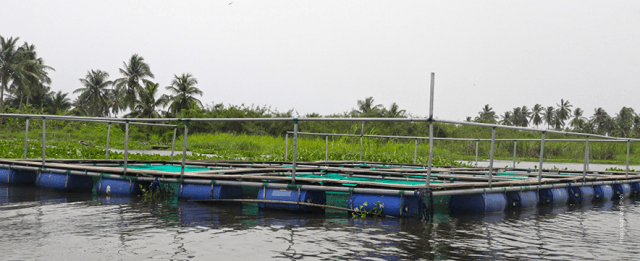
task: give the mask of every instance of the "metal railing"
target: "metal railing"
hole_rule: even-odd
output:
[[[639,139],[612,137],[594,134],[569,132],[554,130],[543,130],[531,128],[472,122],[465,122],[437,119],[433,118],[434,92],[435,74],[431,72],[429,118],[128,118],[124,119],[120,118],[84,117],[47,115],[13,114],[0,114],[1,117],[28,118],[43,118],[43,152],[42,161],[44,166],[45,154],[45,119],[54,120],[68,120],[108,122],[126,124],[125,149],[125,170],[128,147],[128,124],[135,124],[141,125],[145,122],[185,122],[185,128],[180,178],[183,179],[186,156],[186,151],[189,122],[211,122],[274,121],[293,121],[293,140],[292,181],[295,185],[297,158],[297,145],[299,132],[298,125],[300,121],[330,121],[353,122],[362,122],[363,126],[365,122],[427,122],[429,126],[429,137],[409,137],[417,139],[422,138],[429,140],[429,150],[425,188],[429,190],[430,184],[433,159],[433,140],[440,139],[450,139],[461,140],[453,138],[439,138],[433,137],[433,123],[438,123],[475,126],[492,128],[489,175],[489,187],[492,183],[495,141],[515,139],[495,139],[496,129],[506,129],[528,131],[541,133],[540,162],[540,167],[538,171],[538,182],[541,182],[543,165],[545,134],[550,133],[572,135],[585,137],[585,154],[583,175],[586,179],[589,155],[589,138],[593,137],[620,142],[627,141],[627,161],[626,178],[628,178],[629,170],[629,150],[631,142],[639,142]],[[360,135],[361,145],[361,158],[362,156],[362,140],[365,136],[362,130]],[[485,139],[464,139],[478,142]],[[174,125],[156,125],[160,126],[178,127]],[[321,134],[327,136],[332,136],[337,134]],[[174,145],[175,143],[175,128],[174,130]],[[286,142],[288,148],[288,133]]]

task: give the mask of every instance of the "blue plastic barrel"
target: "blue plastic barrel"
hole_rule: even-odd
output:
[[[370,211],[376,206],[377,202],[380,202],[378,206],[382,208],[382,215],[394,216],[411,217],[417,216],[419,213],[418,197],[412,196],[386,195],[362,194],[354,194],[349,197],[349,207],[354,209],[362,207],[363,210]]]
[[[631,194],[635,196],[636,196],[640,195],[640,182],[637,182],[629,184],[631,185]]]
[[[547,189],[540,189],[539,192],[539,200],[540,204],[550,205],[565,204],[567,203],[569,198],[568,195],[569,193],[567,188],[551,188]]]
[[[503,193],[491,193],[487,194],[479,194],[457,195],[451,196],[450,205],[451,212],[454,214],[480,212],[487,212],[502,211],[506,208],[507,202],[506,195]]]
[[[614,195],[614,199],[625,198],[629,197],[631,194],[631,188],[630,184],[615,184],[614,186],[613,184]]]
[[[538,203],[538,198],[537,191],[521,191],[509,192],[506,194],[508,207],[513,208],[524,208],[535,207]]]
[[[218,199],[241,199],[243,194],[242,187],[236,186],[227,186],[215,185],[193,184],[184,183],[180,185],[178,197],[182,199],[195,200]]]
[[[609,200],[613,197],[614,193],[613,189],[611,185],[595,185],[594,187],[593,185],[594,193],[594,199],[597,200]]]
[[[107,178],[103,178],[98,181],[97,186],[97,192],[101,194],[122,195],[136,195],[140,193],[140,183],[136,181],[131,180],[113,179]]]
[[[570,203],[574,203],[589,202],[593,200],[594,196],[594,188],[590,186],[572,186],[569,195],[569,201]]]
[[[0,183],[5,184],[34,184],[36,176],[36,172],[34,171],[19,170],[3,168],[0,168]]]
[[[296,202],[303,202],[326,205],[326,196],[324,191],[312,191],[300,190],[300,195],[298,195],[298,190],[294,190],[265,188],[261,188],[258,193],[258,200],[272,200]],[[322,211],[322,208],[293,204],[264,203],[258,203],[258,208],[266,208],[290,210],[315,211]]]
[[[38,173],[36,180],[36,184],[38,187],[72,191],[91,191],[93,186],[93,179],[89,176],[85,176],[65,174],[54,173],[43,171]]]

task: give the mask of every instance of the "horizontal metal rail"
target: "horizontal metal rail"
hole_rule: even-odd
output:
[[[408,136],[386,135],[377,135],[365,134],[361,135],[357,134],[347,134],[325,133],[302,132],[298,132],[298,134],[317,136],[334,136],[353,137],[357,137],[364,136],[362,137],[385,138],[408,139],[415,139],[428,140],[430,137],[414,136]],[[491,141],[491,139],[462,138],[453,138],[437,137],[433,137],[434,140],[441,140],[464,141]],[[525,138],[504,138],[500,139],[496,138],[495,141],[541,141],[541,139]],[[627,142],[630,140],[624,139],[617,140],[605,139],[595,139],[597,140],[590,139],[590,142]],[[552,141],[575,142],[585,142],[585,139],[545,139],[545,141]],[[640,142],[640,140],[631,140],[631,142]],[[294,133],[292,132],[287,130],[287,133]]]
[[[9,114],[3,113],[0,117],[35,118],[46,118],[52,120],[75,120],[79,121],[92,120],[102,120],[138,122],[172,122],[189,121],[194,122],[198,121],[205,122],[251,121],[335,121],[358,122],[435,122],[459,125],[465,125],[492,128],[508,129],[525,131],[551,133],[589,137],[595,137],[604,139],[634,141],[640,141],[640,139],[616,137],[594,134],[553,130],[549,130],[521,127],[503,125],[472,122],[446,120],[423,118],[329,118],[239,118],[114,118],[92,117],[65,116],[55,115],[14,114]]]

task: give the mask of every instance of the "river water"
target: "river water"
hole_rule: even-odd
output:
[[[259,210],[255,204],[232,205],[206,204],[183,201],[144,202],[139,198],[97,196],[91,193],[66,193],[29,187],[0,185],[0,255],[2,260],[276,260],[299,259],[311,260],[342,259],[370,260],[459,259],[552,259],[559,260],[640,259],[640,200],[631,198],[598,203],[513,210],[498,213],[458,216],[441,213],[434,216],[434,221],[427,223],[412,219],[382,218],[352,218],[342,213],[310,214]]]

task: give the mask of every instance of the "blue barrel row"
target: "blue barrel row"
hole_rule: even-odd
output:
[[[573,186],[558,188],[552,188],[536,190],[518,191],[514,192],[459,195],[450,196],[449,207],[453,214],[503,211],[507,208],[526,208],[541,205],[574,204],[599,200],[608,200],[626,197],[633,195],[640,195],[640,183],[625,184],[583,186]]]
[[[70,191],[91,191],[93,187],[93,178],[89,176],[55,173],[44,171],[26,171],[0,168],[0,183],[15,184],[34,184],[38,187]],[[411,197],[396,195],[373,195],[352,193],[348,199],[348,207],[370,211],[375,207],[382,208],[382,215],[411,217],[419,215],[419,200],[415,197]],[[243,191],[241,187],[231,186],[192,184],[185,183],[180,185],[178,193],[179,198],[190,200],[221,199],[238,199],[243,198]],[[318,191],[275,189],[262,187],[257,194],[257,200],[268,200],[312,203],[322,205],[326,205],[326,196],[324,191]],[[96,190],[99,194],[122,195],[134,195],[140,193],[140,182],[132,180],[101,178],[96,185]],[[258,208],[277,209],[311,212],[322,211],[322,208],[296,204],[259,203]]]

